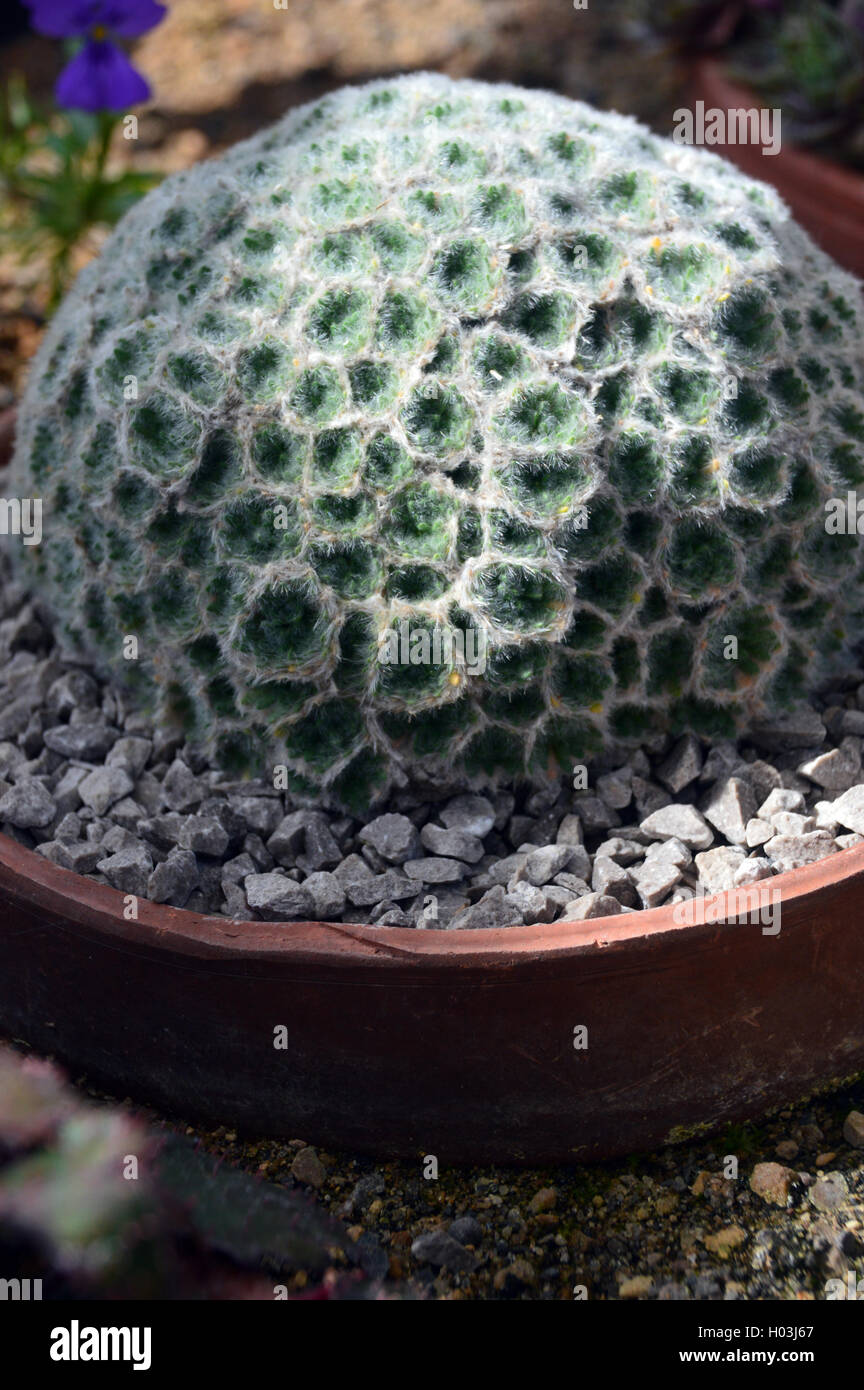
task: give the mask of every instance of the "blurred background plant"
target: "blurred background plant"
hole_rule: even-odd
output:
[[[720,60],[732,78],[754,90],[766,104],[782,108],[785,136],[794,143],[816,146],[821,153],[857,168],[864,168],[864,0],[643,0],[643,22],[681,55],[710,55]]]
[[[159,179],[157,175],[129,168],[113,173],[108,168],[109,151],[116,129],[132,108],[150,98],[150,87],[115,40],[135,38],[155,27],[165,17],[165,7],[150,0],[27,0],[32,28],[37,33],[63,41],[67,60],[55,84],[55,109],[32,102],[24,76],[13,73],[6,82],[0,103],[0,247],[22,260],[42,256],[49,268],[48,310],[55,308],[72,275],[74,254],[95,227],[112,227],[128,208]]]

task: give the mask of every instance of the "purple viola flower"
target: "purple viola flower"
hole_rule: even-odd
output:
[[[84,39],[85,43],[60,74],[55,91],[57,104],[89,111],[122,111],[150,97],[150,86],[111,38],[134,38],[156,26],[165,17],[166,7],[155,0],[24,0],[31,12],[31,23],[35,31],[51,37]]]

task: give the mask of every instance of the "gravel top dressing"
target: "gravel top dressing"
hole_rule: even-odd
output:
[[[55,647],[49,617],[38,601],[7,580],[0,603],[0,830],[53,862],[127,894],[230,919],[365,922],[385,926],[461,929],[580,920],[639,910],[757,882],[847,848],[864,840],[864,670],[854,669],[800,714],[754,728],[749,738],[705,748],[692,734],[591,765],[584,790],[563,776],[537,790],[525,786],[481,796],[452,785],[404,787],[361,819],[277,791],[265,781],[232,779],[172,733],[157,732],[86,665],[69,663]]]

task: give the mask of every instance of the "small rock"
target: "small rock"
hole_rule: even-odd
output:
[[[783,871],[821,860],[838,851],[830,831],[816,830],[808,833],[797,835],[776,835],[764,845],[764,851],[776,869]]]
[[[640,830],[651,838],[662,840],[676,838],[693,850],[705,850],[713,843],[714,835],[703,815],[694,807],[684,804],[672,804],[654,812],[643,820],[640,825]]]
[[[131,831],[139,829],[141,822],[147,818],[144,808],[130,796],[120,798],[110,810],[110,817],[115,823],[123,828]]]
[[[144,772],[152,750],[152,743],[150,739],[134,736],[128,736],[117,739],[106,756],[106,765],[119,766],[135,780]]]
[[[648,1276],[641,1275],[624,1279],[618,1286],[618,1296],[623,1300],[647,1298],[654,1288],[653,1280]]]
[[[310,913],[314,920],[323,921],[333,920],[341,916],[345,909],[345,893],[337,877],[331,872],[322,870],[314,872],[305,879],[302,886],[311,895],[313,906]]]
[[[590,892],[582,897],[572,901],[565,906],[561,916],[564,922],[574,922],[616,915],[622,912],[622,904],[615,897],[608,897],[596,892]]]
[[[495,820],[495,810],[491,802],[484,795],[466,794],[454,798],[446,803],[440,813],[440,818],[447,829],[457,829],[482,839],[492,830]]]
[[[861,762],[860,739],[846,736],[842,741],[840,746],[802,763],[797,769],[799,773],[826,790],[843,792],[854,786],[861,777]]]
[[[215,816],[201,815],[192,815],[183,817],[177,838],[178,847],[217,858],[224,854],[229,844],[229,836],[221,823]]]
[[[799,1146],[797,1142],[793,1140],[782,1140],[776,1144],[775,1150],[777,1157],[787,1163],[794,1161],[798,1155],[799,1151]]]
[[[5,821],[20,829],[42,828],[55,819],[57,808],[53,798],[43,783],[33,778],[26,778],[11,787],[0,798],[0,821]]]
[[[236,795],[229,798],[229,803],[235,812],[242,817],[249,831],[263,838],[272,835],[283,818],[282,803],[278,797]]]
[[[477,903],[457,914],[450,922],[449,929],[453,930],[476,929],[487,929],[512,925],[520,919],[515,908],[510,903],[501,884],[489,889]]]
[[[377,817],[362,828],[357,837],[362,843],[371,845],[382,858],[390,863],[402,865],[408,860],[417,858],[420,843],[416,826],[407,816],[395,813],[387,813]]]
[[[62,724],[46,730],[43,735],[45,746],[62,757],[77,759],[84,761],[94,761],[103,759],[120,736],[119,731],[102,723],[88,724]]]
[[[634,801],[638,817],[643,820],[671,803],[671,798],[665,790],[654,783],[635,775],[632,783]]]
[[[628,806],[632,798],[632,785],[633,777],[632,770],[625,766],[611,772],[602,775],[597,778],[596,787],[598,794],[607,806],[615,810],[621,810]]]
[[[704,1238],[705,1248],[722,1258],[726,1258],[731,1251],[736,1249],[745,1243],[748,1237],[746,1231],[739,1226],[732,1225]]]
[[[358,854],[350,854],[331,871],[344,888],[350,883],[374,877],[372,871],[366,862]]]
[[[425,858],[408,860],[401,866],[408,877],[424,883],[439,883],[458,882],[469,873],[468,865],[453,859],[433,857]]]
[[[476,1247],[480,1245],[483,1237],[483,1230],[478,1221],[471,1214],[456,1218],[448,1227],[448,1234],[455,1240],[463,1245]]]
[[[762,880],[773,877],[773,869],[769,860],[759,856],[751,856],[743,860],[734,871],[733,886],[738,887],[745,887]]]
[[[808,1190],[807,1196],[810,1203],[818,1210],[824,1212],[836,1212],[847,1202],[849,1195],[848,1185],[844,1176],[838,1172],[831,1172],[818,1179]]]
[[[260,912],[272,920],[299,918],[308,918],[313,910],[312,898],[303,886],[279,873],[249,874],[243,885],[249,908]]]
[[[556,843],[574,846],[582,845],[584,838],[581,819],[578,815],[570,813],[562,818],[556,834]]]
[[[36,846],[36,852],[41,854],[59,866],[80,874],[92,873],[98,863],[104,856],[102,848],[85,841],[62,841],[56,840],[44,842]]]
[[[644,857],[646,850],[646,846],[633,840],[617,837],[613,837],[602,842],[596,850],[596,856],[607,856],[625,867],[635,863]]]
[[[721,892],[732,886],[735,873],[745,858],[743,850],[727,846],[720,846],[696,855],[694,861],[699,881],[708,895]]]
[[[294,1178],[306,1185],[318,1189],[324,1184],[326,1173],[314,1147],[306,1146],[298,1150],[291,1164],[291,1173]]]
[[[539,888],[521,880],[508,889],[505,901],[507,907],[515,917],[526,925],[551,922],[556,918],[562,905],[547,889]]]
[[[358,878],[343,884],[347,900],[356,906],[371,906],[381,901],[402,900],[416,895],[418,880],[409,878],[393,868],[380,875],[370,875],[365,878]]]
[[[761,1162],[754,1167],[749,1183],[751,1190],[766,1203],[785,1208],[789,1204],[791,1188],[796,1179],[794,1171],[780,1164],[772,1162]]]
[[[681,871],[680,867],[657,856],[645,860],[643,864],[635,866],[630,872],[634,884],[642,904],[646,909],[655,907],[662,903],[675,886],[681,879]]]
[[[78,791],[82,802],[93,810],[97,816],[101,816],[118,801],[133,791],[134,785],[132,778],[121,767],[99,767],[87,775],[79,784]]]
[[[56,679],[48,689],[46,700],[47,707],[53,713],[60,716],[67,716],[77,709],[93,709],[98,705],[99,691],[96,682],[85,670],[70,670]]]
[[[703,758],[701,746],[697,738],[690,733],[680,738],[656,771],[659,779],[673,795],[677,795],[688,784],[698,778],[703,766]]]
[[[758,723],[751,731],[751,739],[756,747],[771,752],[785,752],[791,749],[815,747],[822,743],[826,735],[824,724],[816,711],[806,705],[792,713]]]
[[[163,779],[163,792],[164,800],[170,810],[181,813],[193,810],[203,800],[203,791],[197,779],[187,765],[179,758],[175,758]]]
[[[540,1188],[529,1201],[529,1209],[532,1213],[537,1214],[553,1210],[556,1206],[559,1194],[556,1187]]]
[[[745,842],[748,848],[755,848],[767,842],[775,834],[775,829],[768,820],[764,820],[757,816],[750,819],[747,824],[745,834]]]
[[[524,1288],[533,1287],[537,1281],[537,1277],[535,1269],[531,1262],[521,1256],[513,1260],[511,1264],[497,1271],[493,1279],[493,1286],[496,1291],[508,1293],[515,1293]]]
[[[617,898],[623,905],[634,907],[639,904],[639,897],[629,872],[609,857],[595,856],[591,881],[591,888],[595,892]]]
[[[414,1239],[411,1246],[411,1253],[414,1259],[423,1264],[428,1264],[435,1268],[446,1269],[456,1272],[471,1272],[476,1269],[479,1262],[477,1256],[468,1250],[447,1231],[443,1229],[424,1233]]]
[[[774,813],[771,819],[771,825],[775,835],[793,836],[806,834],[816,828],[814,818],[796,812],[782,811]]]
[[[150,875],[153,871],[153,860],[146,848],[142,845],[123,849],[98,861],[96,867],[108,880],[112,887],[124,893],[146,898]]]
[[[433,855],[456,859],[468,863],[478,863],[484,856],[484,847],[482,841],[477,837],[459,829],[446,829],[429,822],[422,827],[420,834],[422,845]]]
[[[802,813],[805,809],[805,800],[803,794],[799,791],[783,787],[779,787],[772,790],[758,808],[756,815],[759,819],[770,823],[774,815],[780,812]]]
[[[162,862],[156,865],[149,877],[146,890],[147,899],[155,903],[165,903],[180,908],[184,906],[190,895],[199,883],[199,872],[195,854],[186,849],[174,848]]]
[[[846,1143],[855,1148],[864,1149],[864,1114],[855,1110],[851,1110],[845,1119],[843,1127],[843,1137]]]
[[[755,798],[749,783],[738,777],[730,777],[714,786],[703,809],[705,817],[727,840],[734,844],[745,844],[747,824],[756,814]]]
[[[575,862],[582,865],[587,857],[587,853],[582,846],[569,846],[564,843],[539,847],[528,854],[522,872],[529,883],[539,887],[552,882],[556,874],[565,871]]]
[[[831,803],[818,803],[817,808],[828,806],[834,823],[859,834],[864,834],[864,784],[860,784],[849,789]]]
[[[591,834],[616,827],[621,824],[621,816],[597,796],[589,795],[579,795],[574,801],[574,809],[580,820],[585,832]]]

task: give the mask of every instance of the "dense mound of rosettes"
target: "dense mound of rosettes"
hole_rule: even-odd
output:
[[[725,737],[766,710],[793,703],[861,625],[862,571],[857,537],[826,534],[824,503],[862,481],[863,377],[858,287],[807,240],[772,193],[715,157],[656,138],[632,120],[544,94],[423,74],[344,90],[297,111],[225,156],[170,179],[132,211],[63,304],[34,367],[23,410],[12,487],[45,500],[43,545],[19,548],[74,646],[90,651],[232,768],[288,763],[299,784],[361,799],[395,772],[462,771],[475,782],[546,771],[663,728]],[[418,665],[379,660],[389,633],[472,629],[488,639],[486,671],[472,673],[461,657]]]

